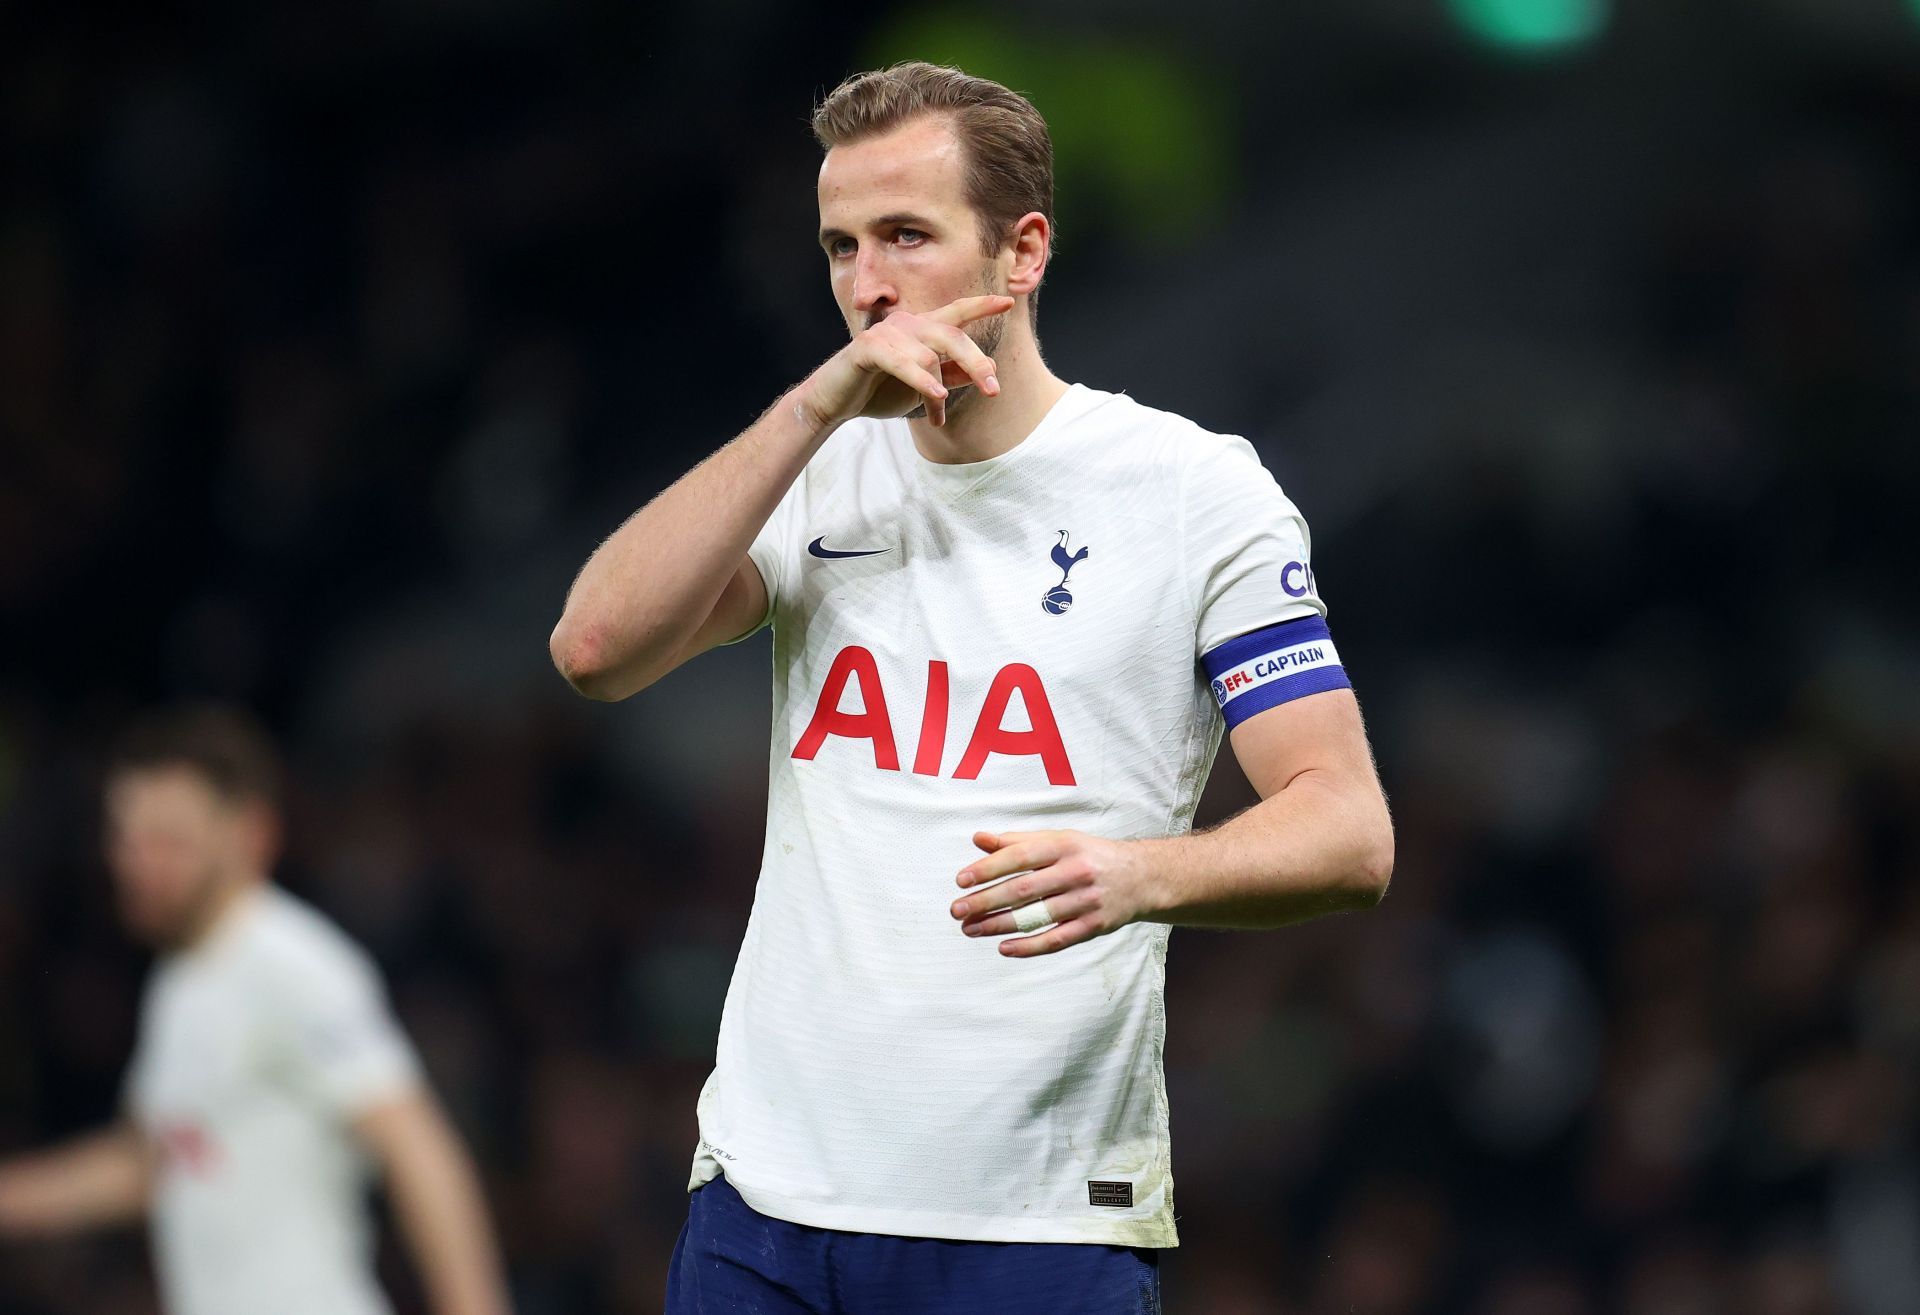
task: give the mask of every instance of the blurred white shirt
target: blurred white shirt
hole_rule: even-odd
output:
[[[173,1315],[386,1315],[389,1309],[372,1273],[373,1237],[367,1197],[371,1167],[349,1125],[355,1114],[410,1089],[419,1079],[415,1055],[388,1010],[378,972],[370,957],[316,910],[274,886],[245,895],[198,946],[160,961],[145,990],[136,1055],[129,1076],[129,1110],[158,1152],[151,1230],[164,1305]]]
[[[1175,1245],[1163,1048],[1165,925],[1139,923],[1052,956],[1014,961],[997,953],[1000,938],[965,938],[948,911],[975,832],[1073,828],[1120,840],[1188,831],[1238,684],[1212,686],[1201,660],[1242,636],[1282,623],[1322,626],[1305,522],[1246,443],[1112,394],[1075,385],[1018,447],[984,462],[941,466],[920,456],[904,421],[852,421],[813,457],[749,551],[771,594],[774,679],[768,827],[755,903],[726,1002],[715,1070],[701,1096],[692,1187],[721,1174],[761,1213],[816,1227],[950,1239]],[[1290,696],[1278,682],[1259,698]]]

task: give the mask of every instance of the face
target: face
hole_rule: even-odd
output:
[[[978,218],[964,197],[964,153],[947,117],[922,115],[883,135],[832,148],[823,161],[818,184],[822,247],[828,261],[833,294],[852,337],[898,309],[923,313],[963,297],[1008,291],[1010,248],[992,257],[983,255]],[[1006,317],[996,316],[971,323],[966,330],[990,357],[999,347]],[[961,387],[947,403],[950,415],[972,390]]]
[[[163,766],[118,772],[106,786],[104,850],[123,919],[131,935],[164,948],[189,940],[205,923],[223,895],[264,868],[269,825],[263,808],[227,800],[198,772],[186,766]]]

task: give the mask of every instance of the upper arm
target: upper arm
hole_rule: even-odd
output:
[[[1230,737],[1235,756],[1258,794],[1264,799],[1281,790],[1306,773],[1319,771],[1329,780],[1379,796],[1379,787],[1358,704],[1351,688],[1322,691],[1279,704],[1246,718],[1231,730]]]
[[[1351,688],[1324,690],[1269,707],[1241,720],[1230,732],[1235,755],[1263,801],[1285,792],[1293,807],[1286,812],[1288,829],[1318,833],[1321,853],[1353,896],[1355,908],[1372,906],[1385,894],[1394,867],[1394,839],[1391,819],[1370,752],[1357,702]]]
[[[441,1122],[437,1102],[424,1086],[415,1085],[389,1094],[363,1106],[352,1113],[350,1123],[353,1132],[370,1155],[384,1166],[405,1158],[406,1153],[422,1144],[423,1140],[438,1132]]]

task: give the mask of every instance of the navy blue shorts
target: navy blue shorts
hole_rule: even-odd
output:
[[[1106,1245],[955,1241],[830,1230],[799,1225],[755,1213],[722,1176],[693,1191],[689,1199],[689,1218],[676,1244],[669,1273],[666,1315],[1157,1315],[1161,1308],[1157,1251]]]

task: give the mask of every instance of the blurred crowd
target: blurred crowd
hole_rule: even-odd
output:
[[[1062,196],[1063,252],[1041,326],[1062,373],[1250,435],[1315,522],[1317,570],[1396,805],[1399,866],[1380,909],[1269,935],[1176,932],[1169,957],[1169,1078],[1181,1247],[1164,1261],[1167,1307],[1196,1315],[1904,1315],[1920,1308],[1920,551],[1903,517],[1920,489],[1920,175],[1912,149],[1920,39],[1903,70],[1742,48],[1703,86],[1679,56],[1599,55],[1582,67],[1512,71],[1338,46],[1315,127],[1285,126],[1228,54],[1242,185],[1216,222],[1170,245]],[[286,743],[295,782],[284,880],[367,944],[487,1178],[524,1313],[657,1311],[695,1139],[693,1115],[759,861],[767,687],[764,638],[614,709],[575,700],[546,666],[545,640],[574,567],[621,515],[733,431],[832,345],[838,327],[811,251],[809,99],[870,53],[806,16],[748,4],[750,37],[721,12],[577,16],[504,0],[488,6],[352,8],[322,23],[279,9],[208,13],[199,27],[38,15],[0,53],[9,186],[0,206],[0,1098],[0,1153],[92,1126],[115,1107],[145,959],[119,935],[98,853],[98,754],[127,714],[161,697],[219,694],[259,708]],[[0,1246],[0,1313],[151,1311],[141,1241]],[[1433,235],[1512,215],[1495,282]],[[1544,201],[1572,175],[1606,206],[1562,232]],[[1253,800],[1224,749],[1202,820]],[[1260,242],[1276,232],[1332,270],[1332,294]],[[1490,161],[1474,186],[1432,161]],[[1372,279],[1397,255],[1430,280]],[[1204,276],[1241,285],[1182,298]]]

